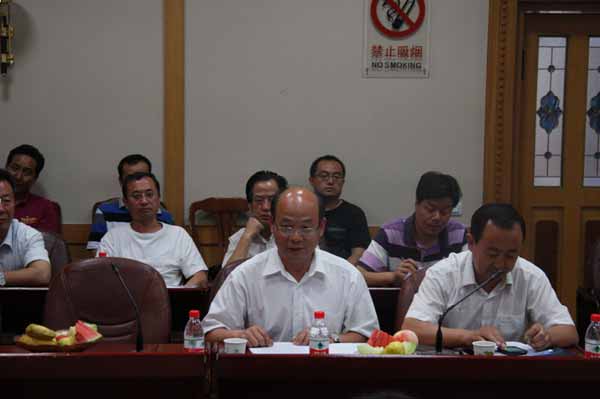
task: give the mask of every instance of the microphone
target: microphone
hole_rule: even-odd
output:
[[[480,289],[487,285],[490,282],[506,272],[505,270],[496,270],[493,274],[484,281],[476,286],[473,290],[469,292],[463,297],[455,303],[447,308],[438,319],[438,329],[437,329],[435,346],[437,354],[441,354],[442,350],[443,337],[442,330],[442,323],[446,315],[454,308]]]
[[[117,265],[111,262],[111,266],[113,270],[117,276],[121,284],[126,292],[131,303],[133,307],[135,314],[137,327],[136,336],[136,352],[142,352],[144,344],[143,341],[142,325],[141,323],[139,311],[136,302],[127,285],[124,281]]]

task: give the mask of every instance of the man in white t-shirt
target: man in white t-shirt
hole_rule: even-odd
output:
[[[130,258],[143,262],[155,268],[162,276],[167,286],[180,286],[184,279],[188,280],[185,286],[208,288],[207,267],[192,239],[183,228],[162,223],[157,220],[157,211],[160,205],[160,185],[152,173],[140,172],[127,176],[122,187],[123,193],[123,199],[132,217],[131,223],[110,230],[102,239],[99,246],[98,253],[105,252],[107,256]]]
[[[494,341],[501,346],[507,341],[525,341],[538,351],[551,346],[565,347],[575,345],[579,339],[572,320],[566,307],[560,303],[544,272],[532,263],[518,256],[525,236],[525,222],[517,211],[509,204],[485,204],[472,215],[470,231],[467,235],[469,251],[453,254],[428,269],[425,277],[407,313],[403,327],[415,331],[419,337],[419,342],[432,345],[435,341],[438,319],[446,310],[499,271],[504,272],[493,279],[472,295],[448,312],[443,323],[443,346],[448,347],[470,347],[473,341],[482,340]]]

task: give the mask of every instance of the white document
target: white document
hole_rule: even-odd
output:
[[[296,345],[290,342],[274,342],[272,347],[250,348],[251,353],[259,355],[262,354],[300,354],[309,355],[309,347]],[[357,354],[357,343],[341,343],[333,344],[333,343],[329,345],[329,355],[340,355]]]

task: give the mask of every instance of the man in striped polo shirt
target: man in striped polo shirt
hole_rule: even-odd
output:
[[[420,178],[416,191],[415,211],[409,218],[398,218],[384,224],[361,257],[358,265],[369,286],[385,286],[400,285],[403,280],[420,269],[429,267],[453,252],[461,252],[466,244],[466,228],[462,223],[450,220],[452,210],[459,202],[461,195],[460,187],[454,177],[437,172],[427,172]]]

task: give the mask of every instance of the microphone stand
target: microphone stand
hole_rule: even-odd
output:
[[[124,281],[117,265],[111,262],[111,266],[113,270],[117,276],[121,284],[126,292],[135,312],[136,322],[137,326],[136,331],[136,352],[142,352],[144,344],[143,339],[142,326],[139,311],[136,302],[127,285]]]
[[[478,285],[471,291],[455,303],[446,309],[438,319],[438,329],[437,329],[435,346],[437,354],[441,354],[443,344],[442,323],[446,315],[454,308],[480,289],[487,285],[490,282],[505,272],[504,270],[498,270],[485,280],[485,281]]]

